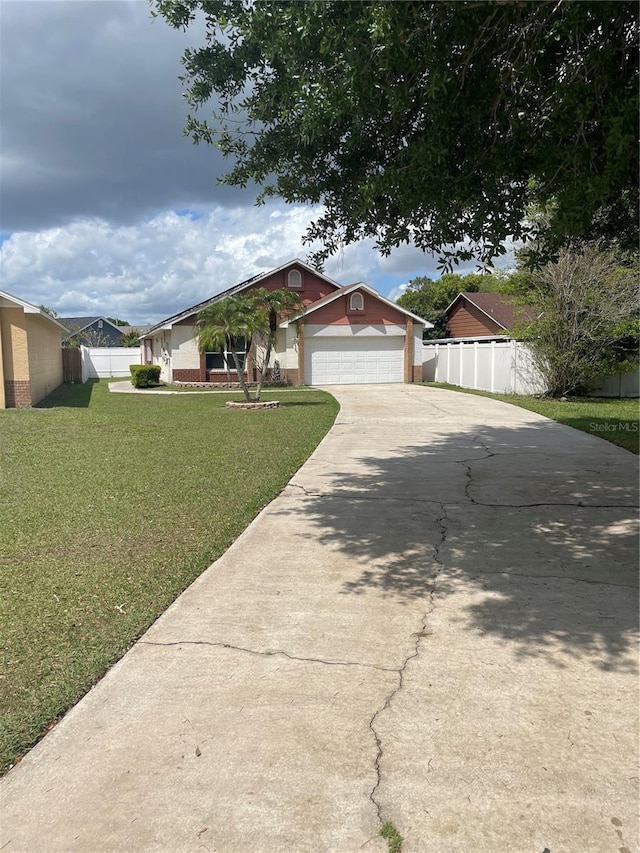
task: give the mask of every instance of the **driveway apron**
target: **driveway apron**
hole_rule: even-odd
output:
[[[266,507],[229,550],[184,593],[85,698],[1,781],[0,850],[9,853],[60,853],[217,851],[221,853],[382,853],[389,848],[378,831],[389,821],[403,837],[402,853],[598,853],[638,853],[637,486],[636,457],[603,441],[499,401],[419,386],[332,386],[341,408],[333,429],[277,499]]]

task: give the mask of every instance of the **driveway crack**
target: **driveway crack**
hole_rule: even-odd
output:
[[[470,489],[474,483],[472,465],[467,463],[490,458],[498,455],[485,448],[488,455],[477,459],[459,460],[455,463],[464,466],[467,480],[465,485],[464,492],[466,499],[474,505],[489,508],[511,508],[560,507],[568,507],[602,509],[616,508],[637,509],[639,504],[623,503],[598,503],[590,502],[589,499],[569,501],[546,501],[526,503],[491,503],[478,500],[471,495]]]
[[[398,674],[398,683],[385,698],[384,702],[375,712],[369,721],[369,726],[375,741],[377,751],[374,765],[376,776],[376,782],[368,797],[376,810],[378,821],[383,825],[382,806],[377,796],[382,779],[381,761],[384,755],[384,749],[381,737],[376,726],[379,717],[391,707],[393,701],[402,690],[405,683],[405,673],[410,662],[418,656],[423,638],[429,636],[431,632],[427,630],[427,621],[435,609],[435,597],[438,578],[444,566],[441,557],[441,550],[447,537],[448,529],[447,525],[448,517],[445,505],[440,502],[441,514],[436,521],[440,528],[440,537],[434,545],[434,560],[438,567],[433,576],[431,589],[428,595],[430,607],[422,614],[419,630],[413,634],[415,641],[412,649],[405,659],[400,668],[396,670]]]
[[[368,494],[365,492],[341,491],[314,492],[297,483],[290,482],[286,487],[299,489],[305,496],[315,498],[321,498],[327,500],[341,500],[369,502],[398,503],[413,504],[428,504],[433,503],[440,506],[442,502],[435,498],[419,497],[410,497],[406,498],[394,496],[380,496]]]
[[[294,661],[323,664],[327,666],[346,667],[356,667],[388,672],[399,672],[398,668],[353,661],[335,660],[297,655],[292,654],[282,649],[275,649],[257,650],[220,641],[188,640],[179,640],[162,642],[145,640],[140,640],[138,644],[159,647],[192,646],[203,646],[216,647],[245,653],[250,655],[262,657],[282,656]]]

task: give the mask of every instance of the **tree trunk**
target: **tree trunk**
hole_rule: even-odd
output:
[[[271,334],[267,340],[265,355],[257,378],[256,397],[256,401],[260,401],[261,392],[266,376],[271,355],[273,348],[273,343]]]
[[[232,353],[239,381],[246,401],[251,403],[251,398],[248,386],[244,377],[244,366],[241,366],[235,346],[232,346]]]

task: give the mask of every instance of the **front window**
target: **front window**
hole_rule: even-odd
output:
[[[236,371],[235,363],[230,345],[228,345],[224,348],[217,352],[207,352],[205,355],[206,370],[211,371]],[[235,342],[235,349],[242,369],[244,369],[246,354],[246,343],[244,337],[238,337]]]

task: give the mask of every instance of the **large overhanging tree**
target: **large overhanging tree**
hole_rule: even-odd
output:
[[[503,252],[506,238],[526,238],[531,231],[548,253],[582,238],[637,249],[638,191],[637,121],[638,109],[638,11],[637,2],[572,0],[433,2],[380,2],[376,0],[152,0],[154,11],[176,28],[188,27],[199,14],[206,21],[206,44],[184,52],[186,98],[192,110],[212,106],[212,117],[188,116],[186,131],[195,142],[215,143],[234,164],[222,181],[231,185],[259,184],[259,201],[272,196],[294,203],[322,204],[325,208],[306,233],[307,243],[320,242],[316,261],[363,237],[374,237],[382,254],[408,241],[449,261],[474,256],[485,263]],[[530,204],[549,210],[541,234],[525,220]]]

